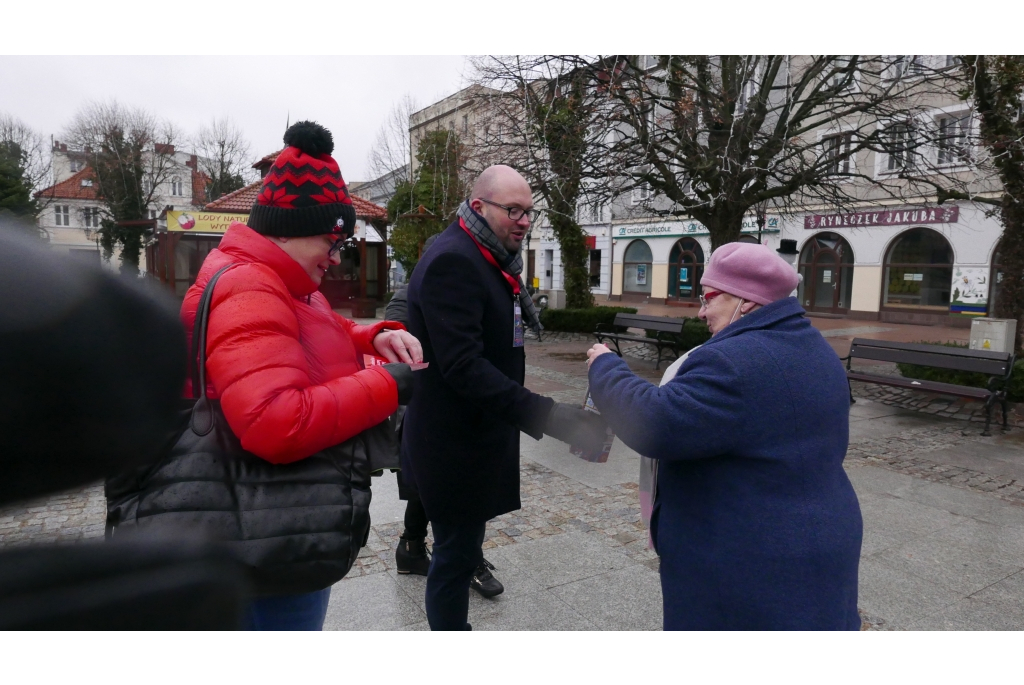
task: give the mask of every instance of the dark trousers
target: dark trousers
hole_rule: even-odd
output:
[[[257,598],[247,608],[245,619],[245,629],[252,631],[320,631],[323,627],[331,592],[331,586],[322,590],[303,594]]]
[[[426,612],[430,630],[472,630],[468,620],[469,591],[471,579],[476,568],[481,562],[486,522],[453,524],[432,521],[434,542],[426,587]]]
[[[408,499],[404,517],[405,532],[403,533],[402,537],[409,540],[421,540],[425,538],[427,534],[428,518],[418,495],[412,495]]]

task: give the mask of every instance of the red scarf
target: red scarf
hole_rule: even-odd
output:
[[[520,292],[520,280],[502,270],[500,266],[491,252],[479,243],[466,226],[462,218],[459,218],[459,225],[472,240],[486,260],[500,271],[503,276],[512,288],[515,295],[518,296]]]

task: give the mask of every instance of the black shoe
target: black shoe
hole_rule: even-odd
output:
[[[505,590],[503,586],[490,572],[496,568],[484,558],[481,563],[477,568],[471,580],[471,588],[475,590],[485,598],[490,598],[502,593]]]
[[[401,538],[396,551],[396,565],[398,574],[413,574],[426,576],[430,565],[430,555],[426,548],[425,539],[411,539]]]

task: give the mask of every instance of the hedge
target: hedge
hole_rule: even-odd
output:
[[[614,307],[598,306],[585,309],[556,309],[548,308],[541,311],[540,318],[545,330],[550,331],[593,333],[597,328],[597,324],[612,325],[616,314],[621,313],[635,314],[638,310],[628,307]]]
[[[991,376],[984,374],[935,368],[903,363],[898,363],[897,366],[902,376],[909,378],[934,381],[982,388],[986,388]],[[1024,402],[1024,360],[1017,360],[1014,366],[1014,370],[1008,385],[1008,400],[1012,402]],[[951,347],[968,348],[967,344],[954,342],[940,343],[921,341],[921,344],[938,344]]]

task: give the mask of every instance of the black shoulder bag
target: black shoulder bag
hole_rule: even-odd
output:
[[[173,439],[161,459],[148,467],[107,479],[107,537],[131,531],[133,536],[155,536],[170,532],[221,541],[247,566],[259,595],[295,594],[315,591],[333,584],[346,575],[367,538],[369,527],[371,452],[395,445],[392,422],[386,421],[338,445],[287,465],[273,464],[244,450],[227,422],[219,402],[207,397],[206,344],[209,315],[215,283],[232,264],[215,273],[206,287],[197,310],[191,357],[194,398],[183,412],[183,428]]]

